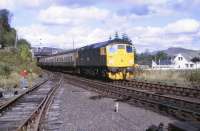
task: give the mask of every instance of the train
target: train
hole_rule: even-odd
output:
[[[79,48],[52,55],[39,58],[38,63],[39,66],[43,68],[50,69],[54,69],[72,73],[88,75],[96,77],[100,77],[112,80],[125,80],[134,78],[134,60],[135,56],[134,52],[135,48],[130,40],[118,39],[120,38],[117,39],[109,40],[102,42],[96,43]]]

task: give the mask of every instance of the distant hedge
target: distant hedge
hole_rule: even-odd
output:
[[[192,82],[200,83],[200,69],[196,70],[191,71],[191,72],[187,77],[188,80]]]

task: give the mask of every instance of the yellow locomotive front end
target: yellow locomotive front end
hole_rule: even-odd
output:
[[[119,80],[130,79],[134,77],[134,72],[133,74],[134,68],[133,70],[134,60],[134,55],[133,46],[130,44],[122,44],[118,43],[120,44],[111,44],[107,46],[106,47],[106,65],[107,63],[108,70],[107,74],[110,79],[115,80]]]

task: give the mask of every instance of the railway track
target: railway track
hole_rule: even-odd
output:
[[[200,99],[200,89],[198,88],[190,88],[173,85],[168,85],[160,83],[154,83],[142,81],[132,80],[130,81],[118,81],[112,82],[115,84],[128,87],[137,88],[135,89],[149,90],[158,94],[167,94],[179,96],[194,98],[196,99],[196,98]]]
[[[33,130],[35,131],[39,129],[39,125],[44,113],[46,108],[47,108],[55,91],[60,85],[62,78],[61,76],[57,74],[58,75],[53,74],[48,80],[45,80],[41,82],[35,86],[27,90],[13,99],[2,106],[0,108],[0,131],[22,131],[29,130],[29,131]]]
[[[179,97],[173,97],[169,95],[168,96],[158,94],[154,92],[150,92],[149,90],[145,90],[137,89],[131,87],[127,87],[110,83],[94,80],[72,76],[67,75],[65,76],[69,81],[69,83],[76,85],[81,86],[84,88],[95,91],[103,95],[116,98],[126,102],[140,106],[144,106],[155,111],[158,111],[165,114],[166,115],[170,115],[182,120],[186,120],[199,121],[200,123],[200,103],[199,101],[195,99],[191,99],[187,100]]]

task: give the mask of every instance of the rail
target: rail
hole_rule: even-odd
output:
[[[1,125],[0,126],[0,130],[15,130],[19,131],[32,130],[36,131],[39,129],[39,125],[42,117],[43,117],[45,109],[49,106],[53,97],[55,90],[60,87],[62,80],[62,75],[61,77],[59,76],[58,78],[58,74],[54,75],[54,77],[52,77],[47,80],[45,80],[29,89],[25,91],[21,94],[14,98],[12,100],[8,102],[0,108],[0,114],[1,112],[0,121]]]
[[[176,97],[175,98],[170,96],[165,96],[150,92],[147,90],[140,90],[129,87],[125,87],[120,85],[113,84],[95,80],[88,79],[79,77],[71,76],[66,75],[66,77],[69,81],[69,83],[84,87],[85,88],[95,91],[104,95],[113,97],[118,98],[119,98],[133,104],[133,103],[145,105],[158,111],[164,111],[174,116],[179,119],[186,120],[191,120],[200,121],[200,103],[199,101],[187,100]]]
[[[61,78],[58,84],[59,85],[56,85],[53,89],[52,87],[48,94],[43,100],[40,104],[37,109],[34,110],[30,117],[25,120],[24,123],[23,123],[18,127],[17,131],[22,131],[26,130],[30,128],[29,126],[33,123],[34,125],[34,131],[38,131],[39,130],[39,126],[42,116],[43,113],[50,103],[50,101],[52,97],[55,92],[56,89],[60,87],[62,80],[62,78]]]

